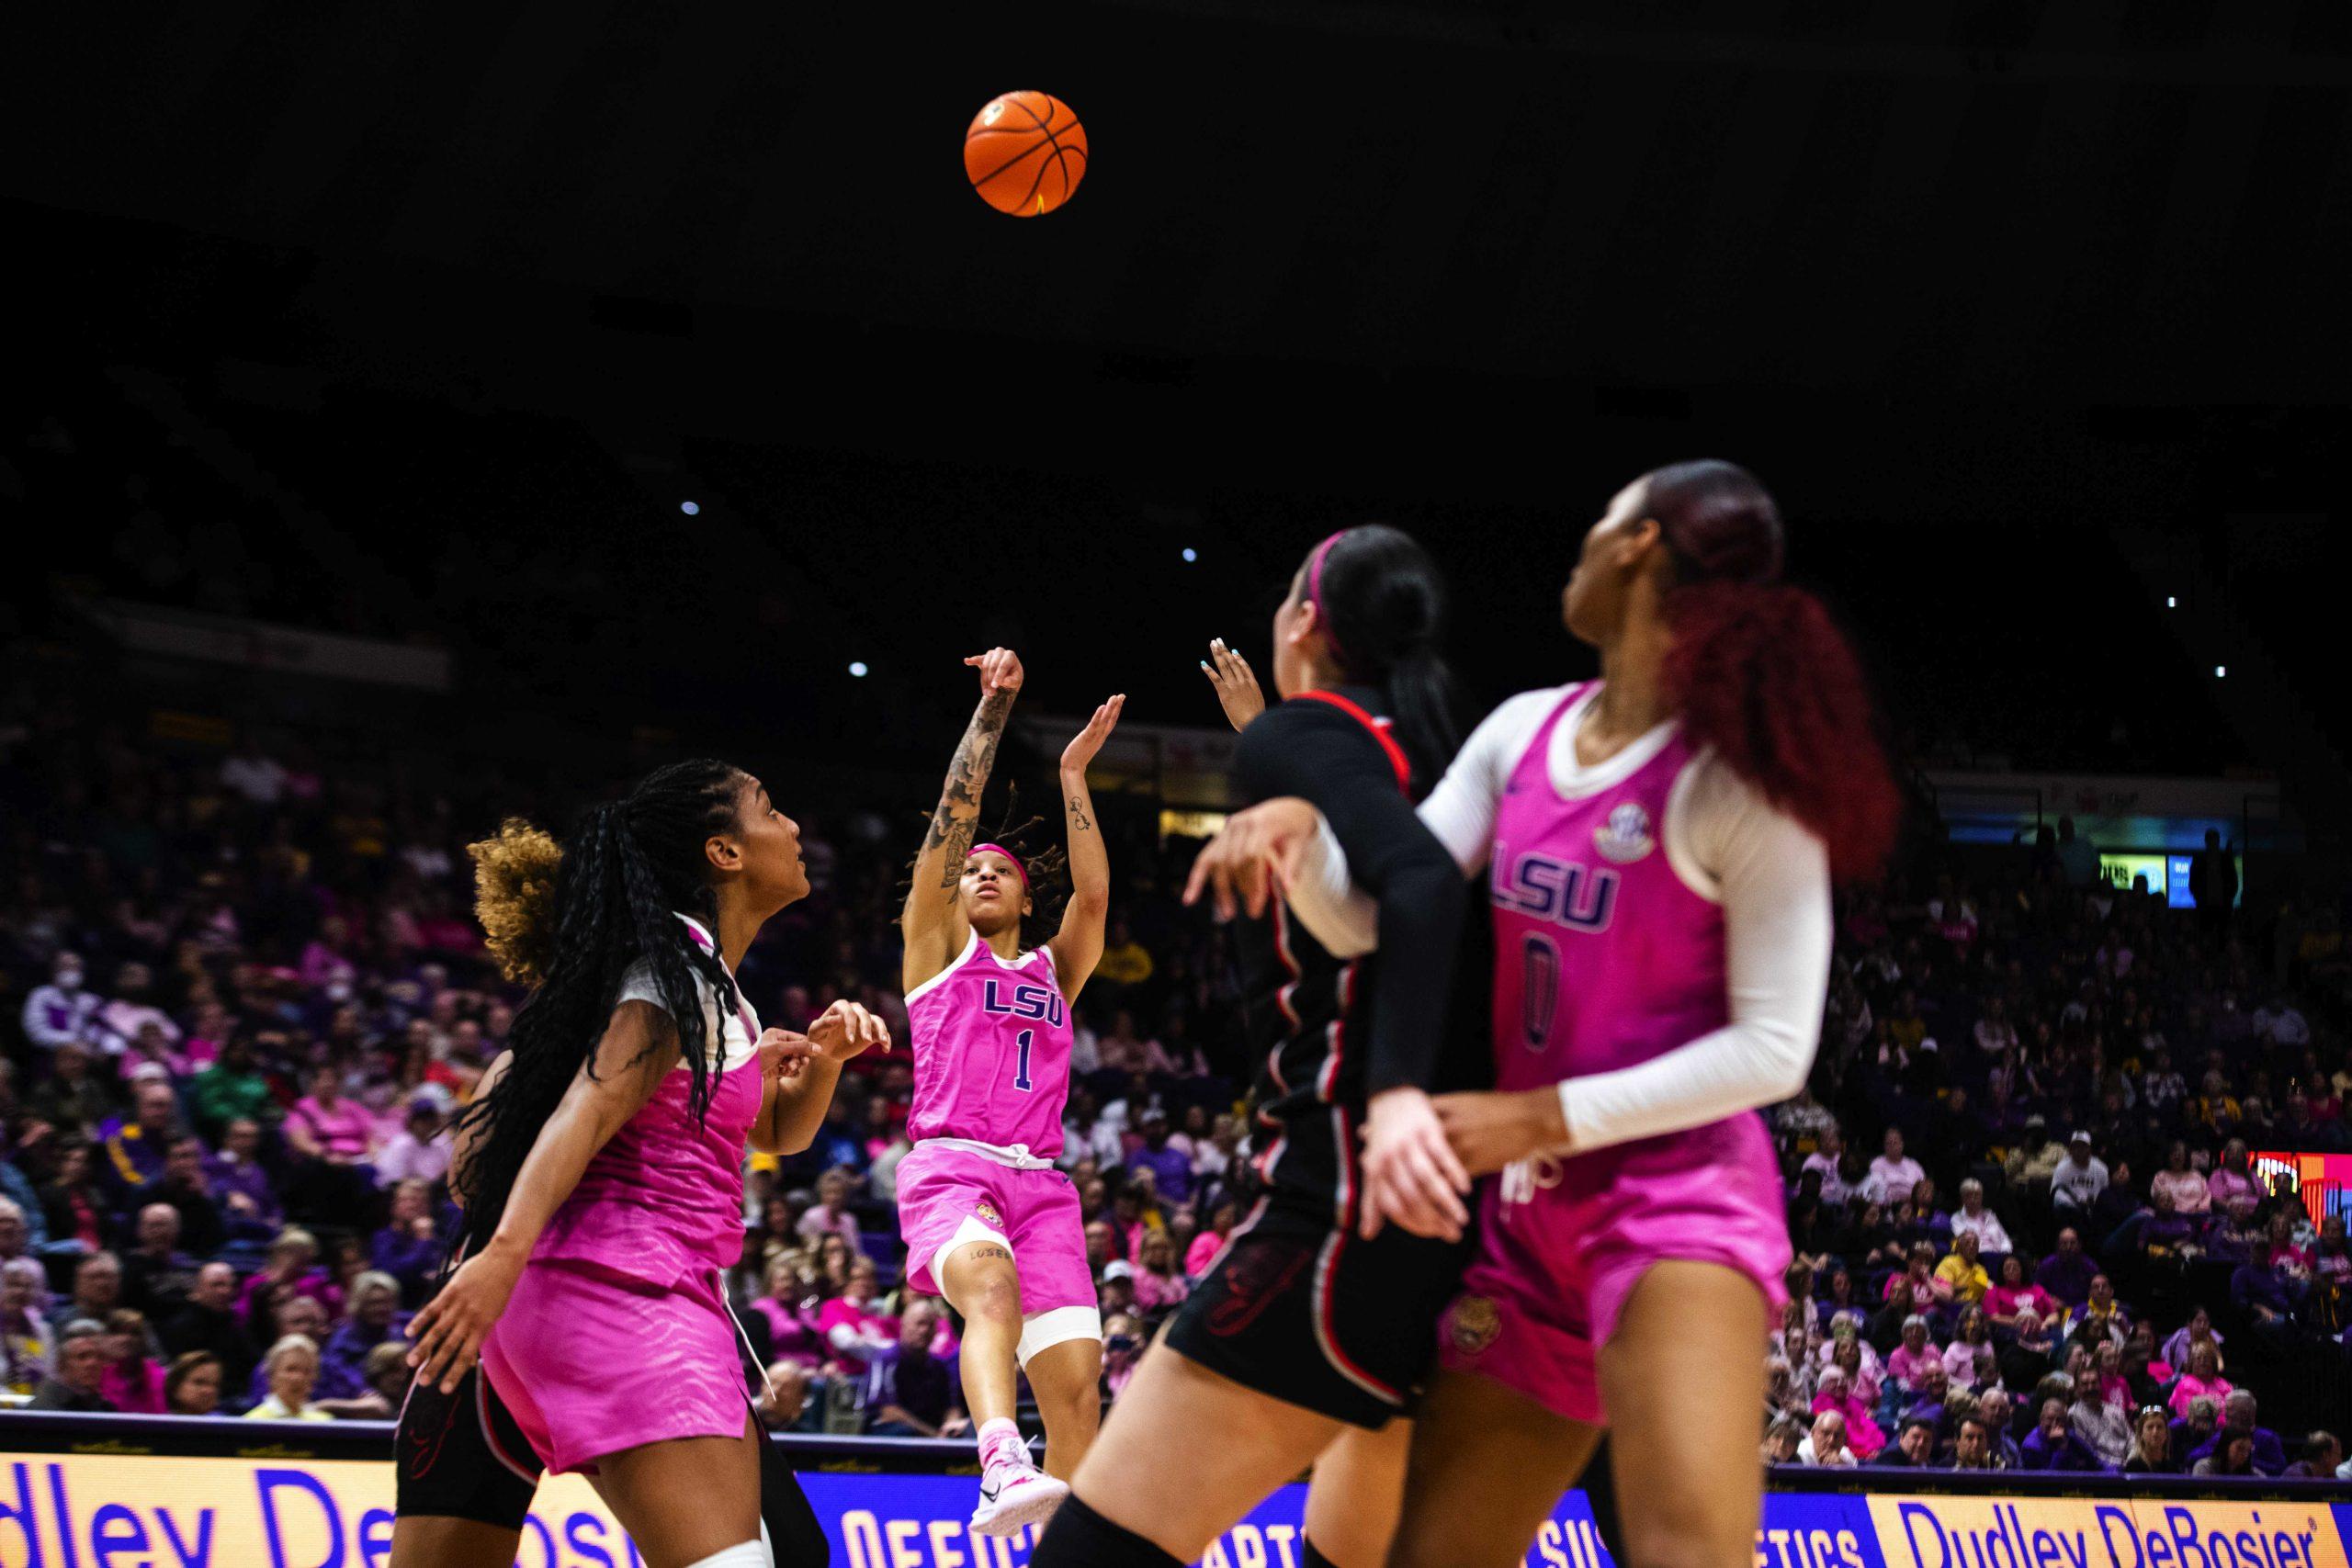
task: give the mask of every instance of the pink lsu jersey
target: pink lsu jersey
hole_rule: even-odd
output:
[[[1010,962],[998,958],[976,931],[963,952],[945,971],[909,993],[906,1001],[912,1038],[915,1085],[908,1125],[910,1139],[961,1138],[1002,1148],[1024,1147],[1034,1156],[1051,1161],[1062,1153],[1072,1037],[1069,1012],[1046,948],[1035,948]]]

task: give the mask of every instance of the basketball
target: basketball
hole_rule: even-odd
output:
[[[1055,210],[1069,198],[1085,175],[1089,142],[1084,129],[1068,105],[1044,92],[1018,91],[1001,96],[984,106],[967,129],[964,152],[966,169],[974,189],[991,208],[1019,217],[1039,216]]]

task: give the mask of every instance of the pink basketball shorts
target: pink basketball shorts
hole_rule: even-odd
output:
[[[1489,1377],[1571,1421],[1607,1424],[1596,1368],[1597,1349],[1610,1339],[1631,1292],[1653,1264],[1673,1260],[1717,1263],[1754,1281],[1770,1315],[1758,1320],[1759,1339],[1785,1300],[1783,1277],[1792,1256],[1778,1168],[1759,1121],[1747,1114],[1705,1127],[1585,1155],[1524,1163],[1487,1180],[1482,1191],[1479,1249],[1439,1328],[1442,1366]]]
[[[717,1271],[664,1288],[568,1258],[530,1261],[481,1353],[481,1369],[550,1472],[592,1472],[597,1456],[659,1440],[693,1437],[733,1437],[745,1431],[751,1407],[734,1325],[718,1290]]]
[[[1023,1336],[1022,1359],[1057,1339],[1100,1334],[1099,1303],[1088,1261],[1078,1193],[1068,1177],[1057,1169],[1023,1169],[1002,1164],[968,1150],[919,1143],[898,1167],[898,1206],[902,1235],[908,1247],[908,1280],[917,1291],[944,1294],[933,1269],[941,1255],[971,1240],[995,1240],[1012,1253],[1019,1278],[1022,1313],[1032,1327]]]

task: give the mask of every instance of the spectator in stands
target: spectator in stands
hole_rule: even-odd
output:
[[[2097,1472],[2104,1468],[2097,1455],[2079,1440],[2072,1431],[2069,1407],[2064,1400],[2052,1398],[2043,1402],[2035,1429],[2020,1445],[2025,1471]]]
[[[447,1246],[432,1208],[430,1182],[412,1177],[392,1187],[389,1222],[373,1234],[369,1253],[371,1268],[394,1280],[402,1298],[421,1302],[427,1297]],[[332,1344],[324,1353],[330,1361],[335,1356]]]
[[[1967,1387],[1975,1382],[1978,1349],[1992,1350],[1992,1325],[1980,1306],[1971,1305],[1962,1310],[1951,1339],[1942,1352],[1942,1360],[1949,1379],[1955,1384]]]
[[[2200,921],[2216,933],[2226,931],[2238,891],[2238,875],[2234,857],[2223,847],[2220,832],[2208,829],[2204,836],[2204,847],[2192,857],[2188,879],[2189,890]]]
[[[2258,1473],[2276,1476],[2284,1472],[2289,1462],[2276,1432],[2258,1424],[2256,1396],[2248,1389],[2234,1389],[2222,1399],[2220,1425],[2214,1435],[2186,1455],[2194,1473],[2206,1473],[2194,1467],[2233,1439],[2243,1438],[2250,1445],[2250,1465]],[[2233,1469],[2224,1473],[2241,1473]]]
[[[1103,1387],[1106,1399],[1115,1400],[1132,1379],[1145,1346],[1141,1326],[1132,1314],[1118,1313],[1106,1318],[1104,1325]]]
[[[96,1018],[104,1001],[85,988],[85,970],[80,955],[62,951],[52,959],[50,982],[31,991],[23,1008],[21,1021],[26,1037],[38,1048],[52,1052],[68,1044],[94,1045]]]
[[[1846,1440],[1844,1417],[1836,1410],[1826,1410],[1815,1416],[1807,1437],[1801,1443],[1798,1451],[1798,1463],[1824,1467],[1853,1467],[1860,1462]]]
[[[123,1301],[160,1323],[179,1313],[196,1280],[198,1260],[178,1247],[181,1225],[179,1212],[164,1201],[146,1203],[139,1212],[136,1246],[122,1257]]]
[[[218,1358],[198,1349],[175,1356],[164,1379],[164,1414],[189,1416],[210,1416],[219,1414],[224,1371]]]
[[[2110,1278],[2102,1271],[2092,1276],[2085,1303],[2068,1313],[2066,1334],[2078,1342],[2098,1346],[2102,1345],[2120,1349],[2129,1334],[2129,1318],[2114,1292]]]
[[[0,1196],[0,1263],[28,1255],[40,1249],[46,1243],[45,1225],[35,1228],[40,1212],[37,1194],[26,1181],[27,1197],[21,1200],[12,1196]],[[4,1160],[0,1160],[0,1171],[24,1182],[21,1173]]]
[[[266,1078],[255,1063],[253,1043],[234,1032],[220,1043],[219,1055],[210,1066],[196,1074],[189,1086],[189,1115],[200,1132],[215,1139],[224,1139],[232,1123],[242,1120],[258,1126],[276,1122],[280,1112]]]
[[[848,1265],[846,1282],[839,1295],[825,1302],[820,1312],[819,1326],[837,1367],[852,1374],[863,1374],[873,1354],[895,1341],[897,1325],[875,1303],[878,1274],[872,1259],[860,1256]]]
[[[1980,1414],[1963,1418],[1959,1424],[1955,1438],[1953,1469],[1965,1471],[2011,1468],[1995,1444],[1996,1427]]]
[[[2088,1301],[2091,1280],[2098,1273],[2096,1264],[2083,1252],[2079,1232],[2070,1224],[2058,1231],[2055,1251],[2042,1261],[2035,1276],[2036,1281],[2059,1301],[2070,1306],[2079,1306]]]
[[[1125,915],[1114,915],[1110,923],[1102,956],[1094,971],[1093,985],[1107,988],[1111,998],[1125,998],[1150,980],[1156,967],[1151,953],[1135,938]]]
[[[2198,1340],[2191,1343],[2188,1350],[2187,1370],[2176,1383],[2169,1400],[2170,1408],[2177,1415],[2186,1416],[2192,1402],[2200,1398],[2211,1398],[2217,1405],[2233,1392],[2233,1385],[2221,1375],[2219,1350],[2211,1340]]]
[[[2132,1426],[2129,1408],[2104,1398],[2095,1373],[2074,1381],[2074,1399],[2068,1414],[2070,1430],[2098,1460],[2102,1468],[2118,1469],[2128,1456],[2132,1443]]]
[[[860,1248],[862,1238],[860,1224],[847,1204],[856,1179],[854,1172],[846,1167],[836,1165],[825,1170],[817,1181],[817,1201],[798,1221],[797,1232],[804,1245],[814,1246],[827,1234],[838,1235],[854,1253]]]
[[[277,1235],[283,1214],[281,1201],[259,1157],[263,1124],[255,1119],[241,1117],[227,1122],[219,1153],[207,1162],[207,1179],[221,1207],[232,1237],[267,1243]]]
[[[1996,1384],[1983,1392],[1974,1418],[1986,1431],[1986,1463],[1972,1467],[2016,1471],[2023,1468],[2022,1452],[2010,1429],[2013,1414],[2010,1398],[2006,1389]]]
[[[2098,878],[2099,860],[2098,849],[2087,838],[2077,838],[2072,818],[2061,817],[2054,855],[2066,886],[2076,888],[2090,887]]]
[[[1189,1292],[1188,1280],[1176,1266],[1171,1238],[1167,1231],[1146,1231],[1137,1245],[1133,1275],[1136,1306],[1148,1320],[1180,1304]]]
[[[798,1361],[786,1359],[770,1363],[754,1404],[761,1416],[773,1430],[802,1431],[810,1429],[811,1420],[820,1413],[820,1403],[811,1399],[811,1391],[817,1384],[808,1368]]]
[[[2176,1473],[2179,1467],[2171,1450],[2169,1426],[2165,1411],[2161,1406],[2149,1405],[2140,1408],[2133,1419],[2132,1442],[2120,1469],[2127,1473]]]
[[[146,1189],[149,1201],[169,1207],[177,1220],[176,1241],[193,1258],[200,1259],[220,1251],[229,1239],[229,1231],[205,1167],[205,1153],[201,1141],[191,1134],[175,1137],[168,1146],[163,1175]]]
[[[0,1392],[29,1397],[51,1375],[55,1366],[56,1337],[42,1308],[47,1292],[45,1274],[38,1261],[17,1256],[0,1265]]]
[[[410,1181],[421,1182],[429,1188],[446,1178],[451,1158],[451,1139],[442,1122],[440,1102],[432,1092],[411,1097],[404,1113],[402,1130],[385,1142],[373,1159],[378,1184],[388,1187]]]
[[[2212,1190],[2206,1178],[2190,1169],[2189,1149],[2185,1140],[2175,1139],[2167,1153],[2165,1169],[2156,1174],[2151,1183],[2151,1200],[2169,1200],[2172,1211],[2188,1215],[2202,1215],[2212,1207]]]
[[[371,1269],[357,1276],[348,1290],[347,1317],[325,1341],[320,1354],[319,1383],[325,1397],[343,1398],[356,1397],[367,1382],[366,1363],[369,1353],[384,1343],[401,1338],[407,1318],[400,1311],[401,1287],[392,1275]]]
[[[2052,1178],[2052,1204],[2062,1215],[2086,1216],[2109,1184],[2109,1175],[2107,1165],[2094,1155],[2091,1134],[2086,1130],[2076,1129],[2069,1134],[2066,1157],[2060,1163]]]
[[[101,1376],[101,1393],[118,1410],[132,1414],[164,1414],[163,1367],[153,1359],[147,1320],[143,1314],[130,1308],[119,1308],[107,1315],[103,1343],[104,1365]]]
[[[1762,1458],[1766,1465],[1799,1463],[1799,1454],[1807,1436],[1807,1427],[1793,1417],[1784,1416],[1770,1422],[1762,1448]]]
[[[1889,1127],[1883,1135],[1882,1154],[1871,1161],[1864,1188],[1865,1195],[1879,1202],[1900,1207],[1909,1197],[1912,1188],[1926,1178],[1926,1172],[1917,1161],[1905,1156],[1904,1136],[1898,1128]]]
[[[1816,1391],[1810,1405],[1815,1416],[1832,1411],[1841,1417],[1839,1428],[1846,1446],[1853,1451],[1859,1462],[1871,1462],[1886,1445],[1885,1436],[1853,1387],[1847,1370],[1834,1363],[1820,1369],[1815,1382]]]
[[[57,1129],[71,1142],[78,1145],[93,1136],[114,1112],[113,1095],[95,1068],[92,1047],[77,1041],[65,1041],[56,1045],[50,1066],[51,1076],[28,1097],[27,1111],[34,1118]],[[50,1228],[58,1229],[52,1217]]]
[[[177,1358],[202,1351],[222,1367],[229,1387],[241,1386],[251,1367],[250,1341],[236,1309],[238,1284],[232,1266],[219,1261],[204,1264],[198,1270],[185,1308],[161,1326],[161,1338],[167,1352]]]
[[[1819,1177],[1819,1198],[1826,1204],[1841,1209],[1859,1190],[1846,1183],[1840,1170],[1840,1162],[1844,1153],[1842,1133],[1834,1123],[1820,1133],[1819,1148],[1804,1159],[1800,1174],[1810,1173]]]
[[[1934,1273],[1938,1259],[1937,1248],[1924,1240],[1909,1247],[1905,1272],[1890,1278],[1884,1290],[1889,1312],[1909,1316],[1933,1314],[1951,1298],[1951,1286]]]
[[[245,1413],[246,1418],[326,1421],[334,1418],[311,1401],[319,1367],[317,1344],[300,1333],[288,1333],[274,1343],[263,1360],[262,1371],[269,1392]]]
[[[2218,1437],[2215,1444],[2203,1456],[2191,1462],[2190,1472],[2199,1476],[2255,1476],[2264,1473],[2256,1467],[2253,1439],[2249,1434],[2225,1432]]]
[[[288,1226],[272,1241],[265,1265],[246,1280],[240,1298],[240,1314],[248,1326],[256,1329],[268,1323],[284,1298],[298,1295],[316,1301],[329,1318],[343,1306],[343,1291],[317,1263],[319,1245],[308,1230]]]
[[[1900,1330],[1900,1342],[1888,1359],[1887,1370],[1897,1386],[1907,1395],[1916,1395],[1924,1389],[1922,1374],[1928,1363],[1940,1361],[1941,1353],[1929,1341],[1929,1321],[1924,1314],[1913,1313],[1903,1318]]]
[[[2221,1160],[2210,1177],[2208,1183],[2213,1209],[2225,1213],[2249,1208],[2260,1201],[2263,1194],[2249,1168],[2249,1152],[2244,1140],[2233,1136],[2224,1144]]]
[[[1901,1411],[1902,1418],[1926,1417],[1935,1424],[1939,1434],[1947,1432],[1951,1424],[1951,1413],[1948,1407],[1951,1398],[1950,1380],[1939,1356],[1928,1360],[1919,1370],[1917,1396],[1904,1405]]]
[[[72,1296],[52,1309],[51,1321],[60,1325],[72,1319],[87,1319],[103,1325],[109,1314],[121,1304],[122,1271],[119,1261],[112,1252],[100,1251],[85,1257],[75,1266]]]
[[[1191,1194],[1193,1182],[1192,1160],[1182,1151],[1170,1146],[1169,1123],[1165,1110],[1155,1101],[1143,1111],[1140,1127],[1143,1141],[1127,1157],[1127,1168],[1132,1171],[1148,1170],[1152,1174],[1157,1192],[1170,1202],[1182,1204]]]
[[[862,1401],[869,1433],[884,1436],[954,1437],[962,1435],[970,1427],[958,1396],[958,1374],[954,1362],[933,1355],[932,1343],[940,1323],[938,1311],[927,1298],[914,1300],[899,1320],[896,1339],[869,1350]]]
[[[2188,1320],[2165,1341],[2161,1358],[2176,1369],[2185,1369],[2188,1366],[2191,1348],[2199,1341],[2211,1342],[2214,1349],[2216,1368],[2222,1364],[2223,1336],[2214,1329],[2209,1311],[2200,1303],[2193,1308]]]
[[[1949,1288],[1951,1300],[1973,1306],[1983,1300],[1990,1289],[1990,1278],[1980,1258],[1978,1236],[1973,1231],[1961,1231],[1954,1236],[1954,1252],[1941,1260],[1936,1271],[1936,1278]]]
[[[2282,1472],[2285,1477],[2292,1479],[2335,1479],[2344,1461],[2343,1445],[2333,1434],[2324,1430],[2315,1430],[2308,1435],[2301,1456]]]
[[[103,1394],[105,1325],[84,1316],[66,1321],[58,1330],[54,1372],[36,1388],[28,1408],[39,1411],[108,1413],[116,1408]]]
[[[2012,1252],[2014,1247],[1998,1215],[1985,1206],[1983,1182],[1972,1177],[1962,1180],[1957,1187],[1962,1207],[1951,1216],[1950,1223],[1956,1245],[1961,1235],[1973,1235],[1977,1240],[1980,1255],[1989,1258],[1999,1258]]]
[[[1916,1417],[1904,1420],[1896,1442],[1880,1452],[1874,1462],[1882,1467],[1901,1468],[1928,1468],[1937,1441],[1933,1422]]]

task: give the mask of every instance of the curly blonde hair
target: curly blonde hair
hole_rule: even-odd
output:
[[[562,859],[562,849],[549,833],[521,818],[504,819],[496,836],[469,844],[468,852],[475,863],[476,914],[486,934],[488,946],[507,980],[534,986],[545,978],[554,954],[556,876]]]

